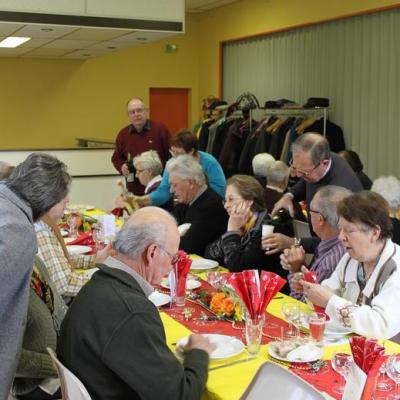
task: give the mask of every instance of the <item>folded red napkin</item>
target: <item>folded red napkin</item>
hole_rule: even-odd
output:
[[[361,337],[363,336],[354,336],[349,339],[354,361],[355,363],[367,376],[362,393],[361,400],[371,400],[375,391],[376,381],[381,364],[385,361],[386,357],[384,353],[384,347],[377,343],[376,339]]]
[[[69,245],[82,245],[93,246],[95,243],[92,236],[92,232],[90,231],[88,232],[84,232],[80,233],[78,237],[74,240],[66,244]]]
[[[182,249],[177,252],[178,260],[175,265],[174,269],[177,285],[177,291],[178,295],[183,293],[184,295],[186,288],[186,282],[187,276],[189,272],[192,261],[188,256]]]
[[[115,208],[110,211],[110,213],[118,217],[122,217],[124,212],[124,208],[118,207]]]
[[[269,303],[278,291],[283,287],[286,282],[287,281],[271,271],[262,271],[260,276],[257,270],[246,270],[241,272],[229,274],[228,281],[232,286],[237,294],[241,299],[245,306],[251,318],[254,319],[259,316],[264,314]]]
[[[318,283],[318,280],[315,272],[311,271],[307,271],[309,272],[304,273],[304,279],[306,282],[313,283]],[[330,319],[328,315],[325,312],[325,308],[314,304],[313,305],[315,312],[324,314],[326,315],[326,319],[328,320]]]

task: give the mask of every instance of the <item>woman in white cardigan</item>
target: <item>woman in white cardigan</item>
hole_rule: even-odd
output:
[[[391,238],[392,226],[387,202],[379,194],[367,191],[363,191],[345,198],[338,207],[340,238],[347,252],[340,261],[336,269],[329,279],[323,281],[321,285],[308,283],[300,279],[305,296],[313,303],[326,308],[326,312],[330,319],[360,335],[382,339],[391,338],[400,332],[400,247],[392,242]]]

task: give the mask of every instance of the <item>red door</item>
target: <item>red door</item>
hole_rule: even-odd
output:
[[[188,113],[189,101],[189,89],[173,88],[150,88],[149,102],[150,112],[150,118],[162,122],[167,126],[172,135],[178,131],[189,127]]]

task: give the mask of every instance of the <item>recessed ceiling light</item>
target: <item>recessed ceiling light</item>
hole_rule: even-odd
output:
[[[52,28],[41,28],[41,31],[46,32],[51,32],[55,30]]]
[[[7,48],[13,48],[17,47],[31,39],[30,37],[8,37],[1,41],[0,42],[0,47]]]
[[[82,55],[85,57],[89,57],[92,55],[90,54],[86,53]]]
[[[118,47],[114,46],[109,46],[106,48],[111,49],[115,49]]]
[[[137,37],[136,40],[139,41],[145,41],[148,39],[145,37]]]

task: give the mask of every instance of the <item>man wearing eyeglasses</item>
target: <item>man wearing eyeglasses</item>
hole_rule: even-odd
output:
[[[317,133],[307,133],[300,136],[292,145],[293,159],[290,166],[300,180],[274,205],[273,213],[282,208],[287,209],[293,217],[294,214],[293,201],[299,202],[305,200],[309,208],[310,203],[318,189],[327,185],[334,185],[344,187],[354,192],[362,191],[362,185],[357,177],[345,160],[330,151],[329,143],[326,138]],[[295,244],[301,244],[307,252],[313,252],[319,241],[317,238],[304,238],[296,240],[280,234],[272,234],[262,242],[265,247],[271,249],[266,254],[272,254],[283,250]]]
[[[148,297],[154,290],[152,285],[159,284],[162,278],[171,271],[176,258],[180,238],[176,223],[172,216],[162,209],[154,207],[146,207],[135,212],[117,235],[113,245],[116,255],[108,258],[74,300],[63,322],[58,347],[58,354],[61,360],[83,383],[92,399],[160,399],[200,399],[204,390],[207,379],[209,355],[216,347],[203,335],[191,335],[188,344],[183,350],[184,359],[182,364],[167,346],[163,324],[157,309]]]
[[[148,118],[148,109],[140,98],[134,98],[127,102],[127,113],[130,124],[122,129],[118,134],[116,140],[115,149],[112,158],[112,162],[114,166],[121,174],[127,178],[127,186],[128,190],[136,195],[140,195],[144,194],[144,186],[136,179],[134,179],[134,172],[130,171],[128,165],[129,157],[133,158],[145,151],[152,150],[157,151],[164,166],[169,156],[169,146],[170,134],[167,127],[162,123]]]

